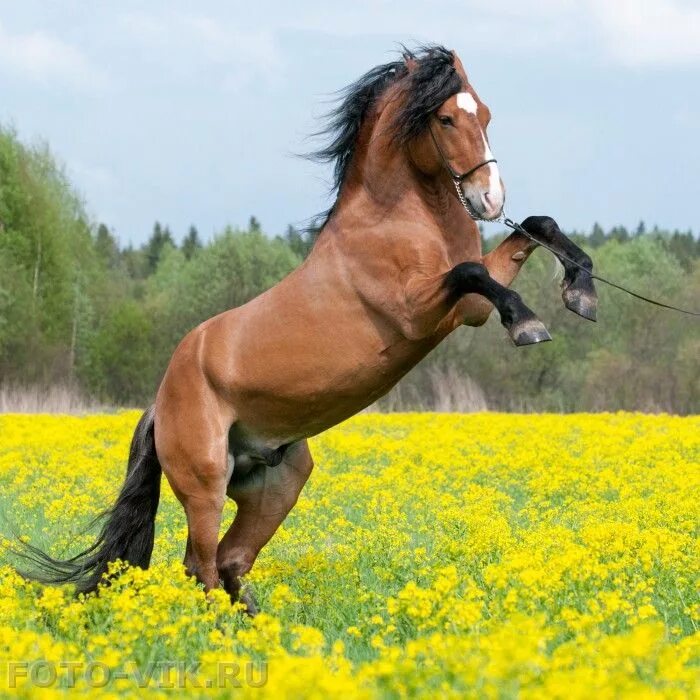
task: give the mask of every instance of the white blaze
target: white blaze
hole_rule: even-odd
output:
[[[488,191],[492,201],[502,203],[504,198],[504,194],[502,190],[499,171],[496,163],[489,163],[485,167],[489,167],[489,182]],[[483,131],[481,133],[484,146],[484,160],[489,160],[493,158],[493,156]]]
[[[502,208],[504,199],[504,193],[501,184],[499,171],[496,163],[489,163],[483,167],[488,167],[489,171],[489,182],[487,191],[489,196],[489,203],[494,206]],[[477,102],[471,93],[467,92],[461,92],[456,95],[457,106],[465,111],[469,114],[476,116],[478,108]],[[491,160],[493,156],[484,132],[480,127],[480,132],[482,137],[484,148],[484,153],[483,160]]]
[[[477,111],[477,104],[475,99],[470,93],[466,92],[459,92],[456,97],[458,107],[464,110],[470,114],[476,115]]]

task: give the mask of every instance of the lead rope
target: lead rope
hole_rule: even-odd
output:
[[[506,216],[503,212],[500,217],[493,220],[503,224],[522,234],[540,246],[548,250],[560,260],[565,260],[594,279],[628,294],[640,300],[659,307],[698,317],[700,312],[684,309],[649,298],[591,272],[582,265],[564,254],[555,250],[548,245],[538,240],[519,224]],[[462,191],[461,182],[477,169],[491,162],[496,162],[495,159],[484,161],[462,175],[458,175],[454,170],[443,152],[430,125],[430,133],[435,146],[451,178],[459,200],[467,213],[471,218],[476,220],[481,219],[472,208]]]
[[[592,278],[612,287],[622,291],[638,299],[656,306],[693,316],[700,316],[700,312],[696,312],[671,305],[649,298],[593,273],[576,261],[564,254],[555,250],[548,245],[538,240],[533,236],[523,227],[518,223],[502,214],[499,218],[492,220],[503,224],[512,229],[522,234],[540,246],[548,250],[560,260],[564,260],[573,265],[588,275]],[[453,178],[453,183],[460,201],[471,218],[478,218],[474,214],[462,191],[461,185],[458,180]]]
[[[599,281],[612,287],[620,290],[638,299],[656,306],[693,316],[700,316],[700,312],[693,311],[681,308],[652,299],[640,294],[589,271],[581,264],[562,253],[554,250],[549,246],[536,239],[523,227],[518,223],[507,217],[503,216],[496,220],[517,231],[551,252],[558,258],[567,261],[590,276],[591,278]]]

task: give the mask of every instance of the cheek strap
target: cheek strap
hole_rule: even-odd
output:
[[[495,158],[484,160],[465,172],[459,173],[452,167],[439,144],[435,136],[431,125],[429,125],[430,134],[438,152],[445,166],[455,183],[460,184],[469,177],[476,171],[482,167],[490,163],[498,163]]]

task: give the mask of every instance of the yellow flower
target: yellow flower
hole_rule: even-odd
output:
[[[147,571],[117,561],[109,566],[113,579],[95,594],[74,597],[72,587],[45,587],[22,580],[10,566],[14,537],[0,540],[0,694],[44,698],[69,692],[103,697],[228,696],[251,698],[502,697],[536,698],[693,697],[698,685],[700,607],[694,577],[697,566],[697,494],[700,490],[700,418],[617,413],[594,415],[405,414],[380,416],[365,413],[310,441],[317,467],[293,511],[245,579],[264,611],[251,621],[220,587],[206,594],[180,564],[188,532],[184,512],[164,480],[152,564]],[[83,533],[84,524],[113,502],[123,480],[125,459],[138,411],[80,417],[0,415],[0,504],[24,541],[49,545],[51,555],[70,556],[93,543],[97,530]],[[85,671],[91,664],[112,674],[104,688],[92,688]],[[48,688],[37,687],[38,673],[56,672],[56,682]],[[225,504],[221,535],[235,516],[235,505]]]

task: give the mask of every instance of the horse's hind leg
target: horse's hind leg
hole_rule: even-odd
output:
[[[197,401],[197,395],[193,391],[194,397],[189,404],[162,398],[157,406],[159,421],[156,426],[156,437],[158,454],[165,474],[176,496],[183,506],[187,517],[188,531],[185,565],[189,574],[195,576],[207,590],[217,587],[219,583],[216,556],[222,511],[224,505],[228,478],[227,445],[227,422],[213,411],[208,415],[203,401]]]
[[[306,441],[296,443],[288,448],[281,463],[274,467],[258,467],[240,480],[236,480],[235,471],[228,493],[236,501],[238,508],[233,522],[218,546],[217,561],[219,576],[232,601],[240,599],[247,607],[250,614],[256,613],[255,605],[251,597],[241,593],[241,577],[251,569],[260,551],[268,542],[294,505],[313,468],[313,463]]]
[[[539,242],[546,244],[554,253],[562,264],[565,272],[562,288],[562,297],[566,308],[589,320],[596,321],[597,296],[592,277],[588,273],[592,272],[592,261],[590,257],[567,237],[560,229],[555,220],[547,216],[531,216],[524,220],[521,225]],[[584,268],[583,270],[570,261],[573,261]]]
[[[216,565],[216,554],[219,529],[224,500],[208,493],[200,495],[187,496],[182,502],[186,512],[189,532],[188,542],[189,546],[185,561],[185,565],[189,574],[195,576],[204,586],[206,591],[218,586],[219,582],[218,571]]]

